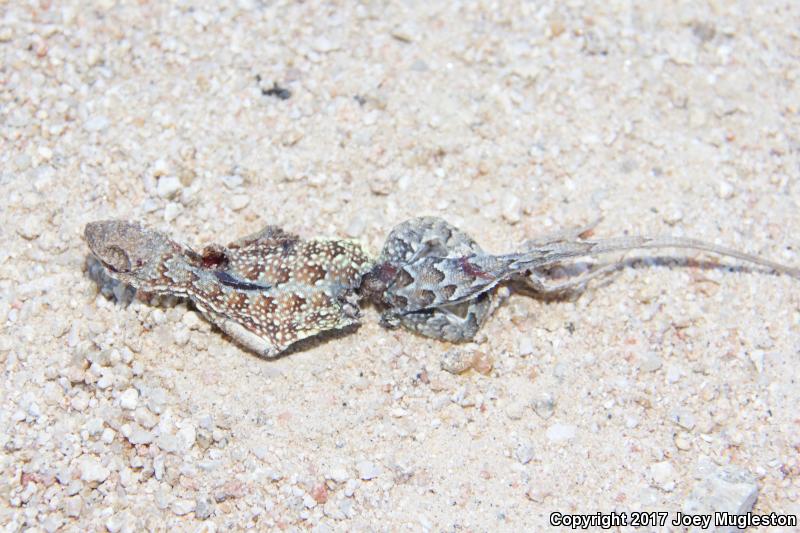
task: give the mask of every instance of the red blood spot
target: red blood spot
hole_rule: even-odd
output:
[[[494,278],[489,274],[485,272],[469,262],[469,258],[465,256],[458,259],[458,264],[459,266],[465,274],[476,278],[489,279]]]
[[[203,250],[202,259],[202,266],[205,268],[217,268],[228,260],[225,255],[221,250],[210,247],[208,247]]]

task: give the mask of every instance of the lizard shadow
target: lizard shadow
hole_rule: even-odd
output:
[[[604,287],[613,283],[615,278],[625,269],[643,270],[655,267],[680,268],[691,268],[706,271],[716,270],[732,273],[754,273],[777,276],[782,274],[773,271],[766,267],[720,263],[712,260],[699,260],[690,258],[669,256],[652,256],[648,257],[636,257],[625,259],[616,263],[595,263],[583,261],[557,266],[551,269],[541,269],[546,276],[556,271],[559,275],[551,278],[554,282],[562,282],[605,267],[609,267],[609,271],[589,284],[595,288]],[[511,287],[515,293],[522,294],[547,302],[572,301],[581,296],[587,289],[587,285],[581,285],[558,292],[551,293],[538,291],[520,279],[511,281]]]
[[[299,352],[303,352],[342,338],[352,334],[360,328],[361,323],[357,323],[338,329],[324,331],[300,340],[293,343],[285,350],[276,356],[268,358],[260,357],[260,359],[275,360],[295,354]]]

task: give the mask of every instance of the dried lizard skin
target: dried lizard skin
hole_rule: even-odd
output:
[[[295,342],[328,330],[343,328],[358,323],[359,312],[356,288],[373,263],[359,245],[350,241],[327,239],[303,240],[274,226],[268,226],[259,232],[225,246],[211,245],[198,253],[160,233],[133,222],[111,220],[89,223],[84,230],[85,238],[92,252],[114,278],[147,292],[185,297],[191,300],[206,317],[243,346],[265,357],[277,356]]]
[[[734,250],[694,239],[674,237],[629,237],[600,240],[582,240],[578,238],[586,228],[574,233],[528,241],[524,252],[499,255],[488,254],[467,234],[443,220],[431,216],[405,221],[392,230],[373,269],[364,278],[361,291],[382,309],[381,323],[388,327],[402,326],[425,336],[456,342],[470,340],[496,307],[495,289],[501,283],[513,278],[522,278],[537,293],[557,293],[585,286],[587,282],[618,267],[620,263],[616,262],[577,278],[554,284],[548,281],[545,270],[568,260],[607,253],[644,248],[679,248],[701,250],[766,267],[777,272],[800,278],[800,270]]]

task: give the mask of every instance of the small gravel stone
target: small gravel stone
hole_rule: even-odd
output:
[[[179,442],[180,449],[182,453],[188,452],[195,443],[196,439],[196,430],[194,425],[186,423],[177,433],[176,436]]]
[[[185,312],[181,320],[184,325],[191,330],[198,329],[202,323],[202,321],[199,316],[196,312],[190,310]]]
[[[197,519],[204,520],[208,519],[213,513],[213,509],[211,501],[207,498],[201,497],[196,500],[195,507],[195,516]]]
[[[104,424],[103,419],[95,417],[89,420],[86,424],[86,428],[90,435],[94,436],[99,434],[103,431]]]
[[[106,116],[98,115],[91,118],[85,122],[84,127],[89,131],[93,132],[100,131],[106,128],[110,124],[109,120]]]
[[[545,393],[532,401],[532,406],[535,413],[541,418],[547,420],[553,416],[555,407],[555,401],[550,395]]]
[[[136,408],[138,404],[139,395],[137,390],[133,388],[129,388],[121,394],[119,400],[120,406],[124,409],[132,410]]]
[[[171,503],[170,507],[173,513],[179,516],[185,515],[193,511],[196,506],[196,502],[190,500],[182,499],[178,499]]]
[[[550,426],[546,431],[546,435],[549,440],[554,443],[561,443],[573,439],[576,435],[577,429],[575,425],[561,424],[557,423]]]
[[[175,220],[181,213],[183,209],[180,204],[173,202],[169,202],[164,209],[164,220],[167,222],[171,222]]]
[[[235,189],[241,186],[244,182],[243,176],[238,175],[235,174],[231,175],[222,176],[221,180],[226,188],[230,189]]]
[[[696,423],[696,418],[690,411],[683,409],[680,410],[676,410],[671,413],[670,418],[674,423],[687,430],[691,431],[695,427]]]
[[[690,450],[692,448],[691,441],[689,434],[685,432],[678,432],[674,437],[674,442],[676,446],[679,450],[686,451]]]
[[[163,433],[158,436],[156,443],[159,448],[163,451],[169,453],[176,453],[180,450],[181,446],[180,441],[177,436],[169,433]]]
[[[250,200],[250,196],[245,194],[238,194],[232,196],[231,201],[231,207],[234,211],[238,211],[245,208],[249,204]]]
[[[640,355],[639,360],[640,360],[640,364],[639,368],[645,372],[653,372],[661,368],[662,364],[662,360],[655,352],[651,351],[647,351]]]
[[[525,402],[519,401],[515,401],[506,406],[505,412],[507,416],[512,420],[519,420],[523,417],[526,406]]]
[[[507,193],[502,202],[502,217],[510,224],[516,224],[521,220],[522,216],[521,203],[518,194],[512,193]]]
[[[148,444],[152,442],[155,436],[150,432],[139,427],[132,431],[128,438],[129,442],[134,445],[139,445]]]
[[[326,479],[330,479],[337,483],[343,483],[347,482],[350,478],[348,471],[343,467],[332,467],[326,475]]]
[[[178,177],[174,176],[164,176],[159,178],[156,188],[157,195],[162,198],[172,198],[176,193],[182,189],[182,185]]]
[[[440,364],[442,369],[452,374],[460,374],[470,369],[472,366],[474,359],[474,354],[461,349],[454,348],[444,352],[441,357]]]
[[[729,199],[733,197],[735,189],[729,182],[725,181],[721,181],[718,185],[717,194],[719,198],[724,199]]]
[[[759,489],[755,478],[748,470],[732,465],[721,467],[708,462],[699,466],[697,476],[699,480],[693,488],[683,507],[684,511],[688,513],[700,513],[727,512],[733,514],[744,514],[751,511],[758,496]]]
[[[67,516],[74,518],[79,517],[82,509],[83,502],[81,496],[73,496],[65,499],[64,509]]]
[[[518,345],[518,354],[522,357],[530,355],[534,352],[534,344],[531,338],[526,336],[523,336],[518,339],[517,347]]]
[[[39,237],[42,231],[41,222],[31,215],[30,217],[26,217],[17,225],[16,232],[22,237],[27,240],[33,240]]]
[[[676,484],[675,478],[676,474],[672,464],[668,461],[656,462],[650,466],[650,476],[654,486],[666,492],[674,491]]]
[[[78,467],[80,474],[80,479],[86,482],[96,482],[101,483],[106,480],[110,473],[110,470],[102,465],[98,459],[90,456],[83,456],[80,460]]]
[[[529,463],[533,459],[534,455],[534,449],[532,445],[528,443],[524,444],[520,444],[515,451],[515,456],[520,463],[525,464]]]
[[[115,436],[116,432],[112,429],[107,427],[103,429],[103,431],[101,435],[101,441],[106,444],[110,444],[113,440]]]
[[[345,231],[348,236],[354,238],[360,237],[363,233],[366,227],[366,221],[363,215],[359,213],[354,216],[350,221]]]
[[[124,523],[124,517],[120,516],[120,514],[115,514],[107,519],[105,525],[107,530],[111,533],[117,533],[121,530]]]
[[[360,461],[356,466],[360,479],[365,480],[370,480],[375,478],[380,475],[380,468],[374,463],[370,461]]]

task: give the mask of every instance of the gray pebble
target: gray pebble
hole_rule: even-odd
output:
[[[204,497],[199,497],[201,498],[197,498],[195,505],[195,516],[197,519],[204,520],[208,519],[212,515],[213,511],[212,503],[209,499]]]
[[[720,467],[706,460],[706,464],[700,464],[698,475],[699,480],[693,488],[682,509],[687,513],[701,513],[724,512],[735,514],[744,514],[751,511],[758,496],[758,485],[754,476],[746,469],[732,465]]]
[[[552,417],[554,413],[555,403],[554,399],[550,395],[545,393],[531,402],[534,412],[542,419],[546,420]]]

